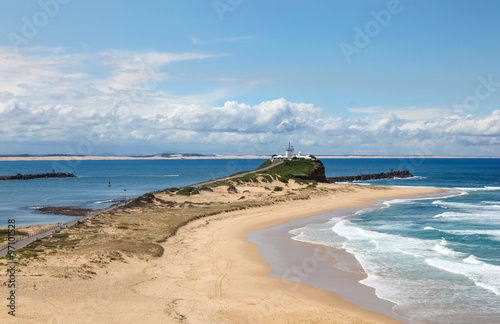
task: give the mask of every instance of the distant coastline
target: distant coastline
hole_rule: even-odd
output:
[[[176,160],[183,159],[190,160],[213,159],[268,159],[270,155],[225,155],[221,154],[207,155],[180,154],[162,155],[128,156],[112,156],[66,155],[0,155],[0,161],[50,161],[73,160]],[[461,158],[487,158],[498,159],[500,156],[436,156],[396,155],[392,156],[380,155],[315,155],[319,159],[350,159],[371,158],[382,159],[386,158],[409,159],[418,159],[427,158],[431,159],[438,158],[456,159]]]

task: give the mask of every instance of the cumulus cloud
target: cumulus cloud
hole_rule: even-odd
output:
[[[354,118],[340,118],[311,103],[297,103],[281,98],[253,105],[229,100],[218,106],[207,106],[200,95],[180,96],[161,90],[155,86],[170,79],[161,67],[181,61],[210,59],[211,55],[188,53],[129,52],[112,50],[95,54],[69,54],[65,48],[45,49],[35,48],[14,53],[6,48],[0,48],[0,121],[0,147],[4,150],[28,143],[69,143],[63,153],[98,154],[114,146],[130,147],[128,153],[132,153],[139,148],[150,153],[168,151],[171,146],[183,151],[272,154],[290,140],[303,152],[330,154],[461,154],[500,155],[500,110],[495,110],[489,116],[456,115],[454,107],[379,107],[351,108]],[[228,92],[216,88],[211,95],[218,98],[230,96]],[[95,64],[99,67],[100,75],[93,75]],[[45,153],[55,153],[47,146]],[[78,147],[88,147],[83,153]],[[93,145],[81,145],[87,141]]]

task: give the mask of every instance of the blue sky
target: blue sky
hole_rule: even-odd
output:
[[[67,0],[16,1],[4,0],[0,5],[0,154],[30,153],[127,154],[148,154],[165,152],[244,153],[268,154],[278,152],[290,140],[302,151],[320,154],[500,155],[500,76],[499,1],[426,1],[422,0],[358,1],[270,1],[252,0],[164,1],[89,1]]]

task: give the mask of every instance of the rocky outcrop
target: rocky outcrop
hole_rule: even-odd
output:
[[[68,206],[64,206],[62,207],[40,207],[36,209],[37,212],[45,214],[54,214],[72,216],[86,216],[87,214],[95,210],[82,208]]]
[[[325,168],[323,164],[320,160],[314,160],[313,162],[313,166],[309,174],[305,175],[294,175],[295,178],[298,178],[304,180],[314,180],[320,182],[328,182],[328,181],[325,174]]]
[[[33,174],[26,174],[24,175],[20,174],[8,176],[0,176],[0,180],[26,180],[42,178],[75,178],[76,176],[72,173],[68,173],[52,172],[54,173]]]
[[[366,181],[371,180],[387,179],[396,178],[408,178],[414,176],[407,170],[402,171],[393,171],[385,173],[369,174],[362,174],[354,176],[327,177],[327,181],[331,183],[340,182]]]

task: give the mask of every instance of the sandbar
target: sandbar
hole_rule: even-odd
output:
[[[95,260],[90,277],[68,277],[65,272],[56,273],[57,264],[90,266],[84,256],[73,257],[70,253],[50,255],[36,267],[30,268],[30,264],[17,267],[23,271],[18,273],[17,282],[18,307],[15,319],[7,315],[7,309],[0,313],[1,322],[6,319],[13,323],[39,323],[44,322],[65,323],[78,322],[101,323],[145,322],[158,323],[397,323],[398,321],[373,311],[369,311],[345,300],[332,292],[297,283],[268,275],[273,270],[264,260],[255,243],[248,241],[249,233],[283,223],[289,220],[307,217],[337,210],[370,205],[381,199],[422,195],[443,192],[437,189],[419,188],[379,188],[329,184],[318,185],[318,194],[304,200],[286,200],[285,193],[272,205],[243,209],[197,219],[180,228],[177,233],[161,244],[164,250],[163,255],[157,258],[125,257],[122,262],[100,263]],[[251,187],[240,187],[239,192],[248,190],[247,199],[253,194]],[[338,190],[321,194],[321,188],[337,188]],[[238,200],[240,195],[233,196],[223,195],[223,199]],[[88,258],[98,260],[91,251]],[[4,285],[1,291],[2,295],[8,294]],[[86,242],[89,249],[93,244]],[[50,266],[51,272],[44,271]]]

